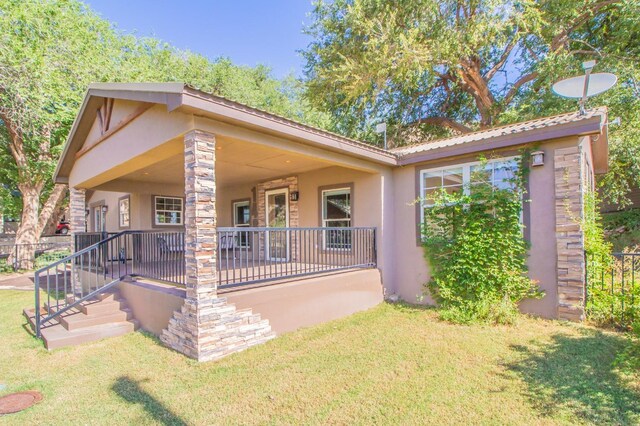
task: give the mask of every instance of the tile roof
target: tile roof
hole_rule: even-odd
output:
[[[575,123],[592,118],[596,116],[606,116],[606,107],[600,107],[594,109],[588,110],[584,115],[580,115],[578,111],[570,113],[541,118],[483,130],[442,139],[434,140],[423,143],[397,148],[390,150],[399,157],[433,150],[447,147],[496,138],[502,136],[513,135],[529,131],[553,126],[562,124]]]

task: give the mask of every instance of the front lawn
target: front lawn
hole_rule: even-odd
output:
[[[20,309],[33,303],[31,292],[1,291],[0,296],[0,383],[6,387],[0,394],[29,389],[41,390],[45,398],[40,404],[21,413],[0,418],[0,423],[17,424],[302,424],[640,424],[640,385],[636,378],[625,376],[612,367],[614,357],[628,344],[623,336],[586,327],[525,318],[514,327],[456,326],[437,321],[435,311],[387,304],[342,320],[282,336],[266,344],[216,362],[199,364],[161,346],[156,339],[142,332],[49,353],[25,331]]]

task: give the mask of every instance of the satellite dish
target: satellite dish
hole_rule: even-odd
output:
[[[580,99],[583,97],[584,93],[585,84],[588,84],[587,89],[586,96],[591,97],[602,93],[614,86],[617,81],[617,76],[611,73],[596,73],[590,75],[587,83],[587,75],[579,76],[562,80],[554,84],[552,87],[553,92],[559,96],[567,98]]]
[[[556,94],[562,97],[575,99],[579,99],[580,116],[585,114],[585,105],[588,97],[594,96],[604,92],[614,86],[618,80],[616,75],[609,73],[598,73],[592,74],[591,72],[597,61],[588,61],[583,63],[583,67],[585,71],[585,75],[566,79],[555,83],[552,87],[552,91]]]

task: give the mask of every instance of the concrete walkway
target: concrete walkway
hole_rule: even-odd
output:
[[[33,291],[34,287],[33,274],[31,271],[26,273],[17,273],[4,275],[0,276],[0,290],[18,290]]]

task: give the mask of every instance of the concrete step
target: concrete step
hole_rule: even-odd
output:
[[[98,314],[94,314],[88,315],[82,312],[77,313],[72,315],[64,316],[60,319],[60,324],[69,331],[106,324],[125,321],[132,318],[132,314],[130,310],[126,309],[116,310],[116,311]]]
[[[139,325],[137,320],[132,319],[130,320],[111,323],[107,323],[95,326],[81,328],[76,330],[68,330],[60,324],[48,328],[42,329],[42,337],[45,343],[45,347],[49,350],[91,342],[110,337],[120,336],[135,331]]]
[[[35,332],[35,308],[23,308],[23,314],[26,318],[31,329],[31,330]],[[43,326],[50,326],[58,324],[58,318],[54,318],[54,319],[50,321]],[[45,317],[48,313],[45,308],[41,308],[40,313],[41,317]]]
[[[120,300],[121,298],[119,293],[116,289],[116,291],[109,291],[105,293],[99,295],[95,297],[96,300],[101,301],[113,301]]]
[[[127,307],[125,300],[110,300],[109,299],[102,301],[90,301],[82,304],[80,311],[87,315],[95,315],[106,314],[116,312],[122,309]]]

